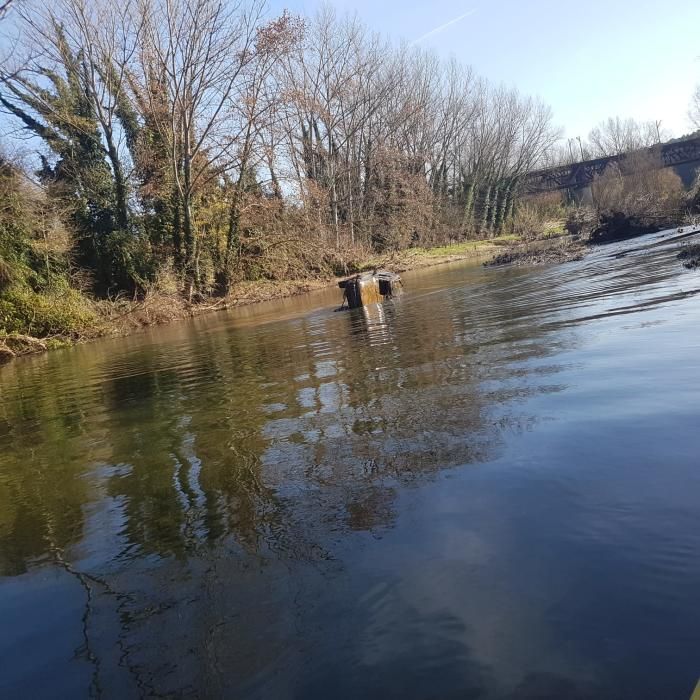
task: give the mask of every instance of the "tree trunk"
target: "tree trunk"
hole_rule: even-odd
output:
[[[181,186],[183,222],[184,245],[185,291],[190,299],[197,286],[195,263],[195,234],[192,207],[192,141],[191,126],[185,116],[183,127],[183,188]]]
[[[500,232],[503,226],[504,221],[507,208],[510,197],[510,185],[508,182],[500,191],[500,195],[497,208],[495,222],[495,230]]]
[[[465,200],[462,227],[465,232],[471,227],[473,216],[473,211],[475,187],[475,182],[473,179],[468,182],[466,189],[466,196]]]
[[[234,256],[240,245],[240,199],[238,185],[234,193],[230,209],[229,220],[226,243],[226,248],[220,285],[222,294],[225,295],[229,293],[233,282],[232,266]]]
[[[481,232],[485,233],[488,228],[489,218],[489,214],[491,198],[491,190],[492,188],[490,184],[487,184],[484,190],[482,204],[481,219],[480,224]]]
[[[116,209],[116,223],[118,228],[123,231],[127,231],[129,227],[128,200],[126,181],[111,130],[107,129],[105,132],[108,156],[112,167],[115,187]]]
[[[183,225],[185,256],[184,264],[185,266],[185,291],[190,299],[196,288],[195,263],[195,243],[194,228],[192,218],[192,210],[190,200],[190,194],[186,192],[183,203]]]

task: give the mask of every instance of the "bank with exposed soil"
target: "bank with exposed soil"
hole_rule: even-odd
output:
[[[492,267],[508,265],[535,265],[554,264],[582,260],[588,248],[578,240],[567,236],[561,238],[530,242],[513,245],[482,264],[487,267]]]

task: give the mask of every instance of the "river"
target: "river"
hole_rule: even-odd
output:
[[[404,275],[406,293],[379,306],[337,313],[338,289],[224,313],[14,362],[0,371],[0,698],[228,697],[235,698],[450,698],[490,700],[688,700],[700,674],[700,275],[682,269],[668,231],[597,248],[583,261],[542,268],[485,269],[473,264],[447,265]]]

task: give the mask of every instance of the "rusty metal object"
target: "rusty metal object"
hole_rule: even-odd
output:
[[[339,287],[344,290],[343,304],[341,310],[347,302],[348,308],[358,308],[370,304],[380,302],[395,295],[400,287],[401,279],[397,274],[383,270],[376,270],[360,274],[339,282]]]

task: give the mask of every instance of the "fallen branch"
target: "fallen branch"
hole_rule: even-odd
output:
[[[4,342],[0,341],[0,364],[5,363],[16,357],[16,353],[13,352]]]
[[[13,333],[0,337],[0,343],[16,354],[28,354],[34,352],[42,352],[47,350],[47,346],[45,342],[35,337],[26,335]]]

